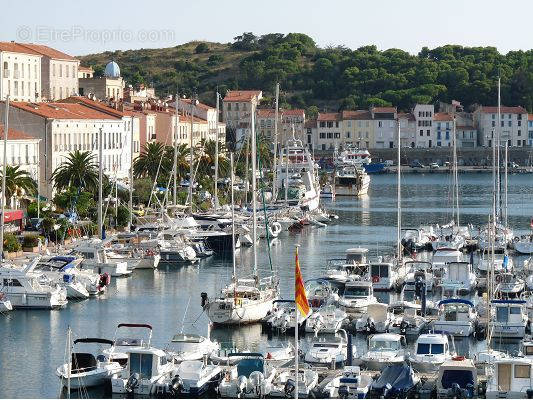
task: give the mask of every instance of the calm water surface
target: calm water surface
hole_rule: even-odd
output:
[[[157,347],[164,347],[185,321],[187,331],[207,335],[207,318],[202,313],[199,294],[204,291],[213,296],[229,281],[232,267],[227,261],[211,258],[194,267],[162,268],[155,271],[140,270],[134,272],[131,278],[114,279],[106,295],[81,302],[69,302],[67,309],[54,311],[34,310],[19,310],[0,316],[0,397],[58,397],[60,388],[54,369],[64,361],[67,326],[71,326],[75,337],[100,337],[112,339],[117,324],[121,322],[149,323],[154,327],[153,344]],[[293,286],[294,244],[300,244],[300,260],[304,279],[319,277],[328,258],[343,255],[346,248],[361,245],[369,248],[372,255],[392,253],[396,234],[396,177],[390,174],[372,176],[369,195],[362,199],[338,199],[334,202],[326,201],[324,206],[339,215],[339,221],[325,228],[308,228],[300,234],[285,233],[272,244],[271,253],[274,266],[279,270],[282,296],[291,299]],[[446,174],[404,174],[402,181],[403,227],[435,223],[447,223],[451,218],[450,177]],[[490,211],[492,183],[490,174],[484,173],[460,174],[461,208],[461,224],[469,223],[479,225],[486,223]],[[533,175],[524,174],[509,176],[509,222],[516,234],[527,231],[533,212]],[[230,348],[233,344],[241,349],[261,349],[268,339],[262,334],[260,324],[239,328],[211,330],[211,336]],[[485,346],[483,342],[463,340],[455,343],[459,353],[468,355]],[[252,249],[243,249],[238,257],[239,270],[244,274],[251,271]],[[264,272],[270,268],[263,240],[258,258],[260,267]],[[358,352],[364,351],[365,340],[357,339]],[[387,301],[389,294],[381,295],[381,301]],[[99,392],[90,392],[95,397]]]

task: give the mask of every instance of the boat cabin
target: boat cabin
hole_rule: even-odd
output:
[[[373,296],[373,290],[372,283],[367,281],[350,281],[345,284],[343,294],[342,296],[346,299],[364,299],[369,298]]]
[[[504,358],[494,362],[493,374],[488,378],[487,387],[486,398],[526,398],[533,394],[533,381],[532,370],[533,360],[526,358]]]
[[[154,377],[161,375],[163,369],[168,362],[166,353],[159,349],[149,347],[147,348],[137,348],[129,353],[128,352],[127,375],[128,377],[134,374],[139,374],[139,379],[145,379],[150,380]]]
[[[389,290],[396,284],[395,279],[396,274],[393,267],[393,263],[383,262],[370,262],[370,274],[372,281],[374,289],[379,290]]]
[[[423,334],[419,336],[416,342],[416,346],[415,350],[417,355],[438,355],[449,354],[450,350],[447,336],[443,334]]]
[[[434,253],[432,259],[432,263],[434,268],[443,268],[447,263],[454,262],[461,262],[463,259],[463,254],[459,250],[450,248],[438,248]]]
[[[525,329],[528,321],[528,316],[526,306],[526,302],[522,300],[491,300],[492,310],[492,319],[490,324],[494,327],[494,336],[515,337],[524,337],[525,333]]]
[[[367,254],[369,250],[366,248],[350,248],[346,250],[346,263],[349,264],[365,264],[367,261]]]
[[[442,398],[449,397],[454,387],[458,386],[462,393],[453,393],[460,398],[473,398],[477,393],[477,369],[472,360],[461,357],[454,357],[452,360],[446,361],[440,366],[436,383],[437,393],[437,397]]]

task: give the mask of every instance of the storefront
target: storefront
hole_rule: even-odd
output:
[[[23,231],[23,220],[24,214],[22,210],[6,210],[4,217],[4,231],[6,232],[15,233]]]

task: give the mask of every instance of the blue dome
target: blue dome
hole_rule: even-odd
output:
[[[111,78],[116,78],[120,77],[120,69],[117,63],[113,61],[111,61],[106,65],[104,75]]]

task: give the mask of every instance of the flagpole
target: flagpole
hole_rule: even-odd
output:
[[[297,301],[295,296],[295,327],[294,326],[295,332],[295,347],[294,345],[295,351],[295,399],[298,399],[298,382],[299,360],[299,350],[298,319],[299,313],[298,306],[296,302]],[[299,265],[298,256],[298,249],[299,245],[296,243],[296,257],[297,265]],[[295,278],[295,295],[296,297],[296,276]]]

